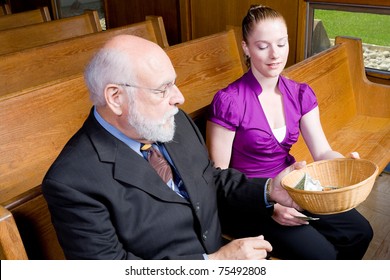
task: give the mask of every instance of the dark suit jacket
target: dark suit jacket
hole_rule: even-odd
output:
[[[46,175],[43,182],[43,192],[48,204],[59,241],[68,259],[201,259],[203,253],[213,253],[222,246],[220,219],[219,214],[223,215],[225,208],[243,207],[255,216],[266,214],[263,197],[264,180],[249,180],[236,170],[220,170],[213,167],[204,144],[204,140],[192,120],[181,110],[176,116],[176,133],[172,142],[164,144],[183,180],[190,197],[190,201],[185,200],[169,189],[149,164],[126,145],[106,131],[96,120],[92,112],[82,127],[69,141]],[[218,212],[217,205],[221,208]]]

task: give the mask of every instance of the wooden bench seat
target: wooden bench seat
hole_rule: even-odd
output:
[[[24,26],[39,23],[46,22],[51,20],[50,14],[48,9],[46,6],[41,8],[33,10],[18,13],[10,14],[3,16],[0,17],[0,30],[4,30],[12,28]]]
[[[0,54],[4,54],[38,46],[78,36],[102,31],[102,29],[97,11],[86,11],[84,14],[56,20],[24,26],[14,28],[6,30],[0,30]]]
[[[98,49],[111,37],[121,34],[130,34],[142,37],[159,44],[162,47],[167,47],[168,44],[162,17],[156,16],[148,16],[145,21],[96,33],[76,37],[20,51],[2,55],[0,61],[0,79],[2,82],[0,89],[0,100],[5,95],[41,85],[45,85],[84,71],[85,66],[97,49]]]
[[[376,163],[381,172],[390,161],[390,86],[373,83],[366,78],[363,59],[361,40],[352,38],[338,37],[336,41],[336,46],[330,49],[288,68],[283,72],[290,78],[299,81],[308,83],[314,90],[318,100],[322,125],[332,148],[347,156],[351,152],[355,151],[359,152],[361,158],[368,159]],[[300,138],[297,144],[293,146],[292,153],[299,160],[304,160],[311,162],[312,158],[302,138]]]

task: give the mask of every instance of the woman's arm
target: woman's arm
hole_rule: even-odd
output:
[[[326,137],[321,125],[318,106],[303,116],[300,122],[300,128],[305,142],[309,149],[314,161],[336,158],[343,158],[344,156],[340,153],[332,149]]]
[[[214,161],[215,167],[219,167],[225,169],[229,167],[231,156],[233,141],[235,136],[235,132],[227,129],[219,125],[209,121],[207,121],[206,136],[206,142],[209,152],[211,160]]]

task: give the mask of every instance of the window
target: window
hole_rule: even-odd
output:
[[[309,57],[333,45],[335,36],[348,36],[361,38],[363,43],[364,61],[367,71],[390,74],[390,7],[377,7],[361,5],[316,3],[308,3],[307,28],[306,33],[305,58]]]
[[[55,0],[54,3],[57,13],[58,18],[64,18],[78,15],[83,14],[85,10],[95,10],[98,12],[102,29],[105,30],[106,28],[104,8],[104,4],[102,0]]]

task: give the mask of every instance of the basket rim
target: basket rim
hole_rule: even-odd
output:
[[[304,168],[294,170],[288,174],[287,174],[282,178],[281,183],[282,187],[288,191],[291,191],[296,193],[309,194],[326,195],[332,193],[337,193],[346,191],[352,189],[357,188],[373,178],[374,177],[376,177],[379,171],[379,168],[377,164],[370,160],[364,159],[342,158],[337,158],[335,159],[331,159],[316,161],[306,165]],[[372,165],[375,168],[373,173],[368,177],[364,180],[352,185],[335,189],[336,190],[322,191],[302,190],[287,186],[284,184],[286,176],[294,172],[304,172],[304,170],[311,166],[316,165],[323,164],[332,161],[351,161],[353,160],[358,161],[365,162]]]

